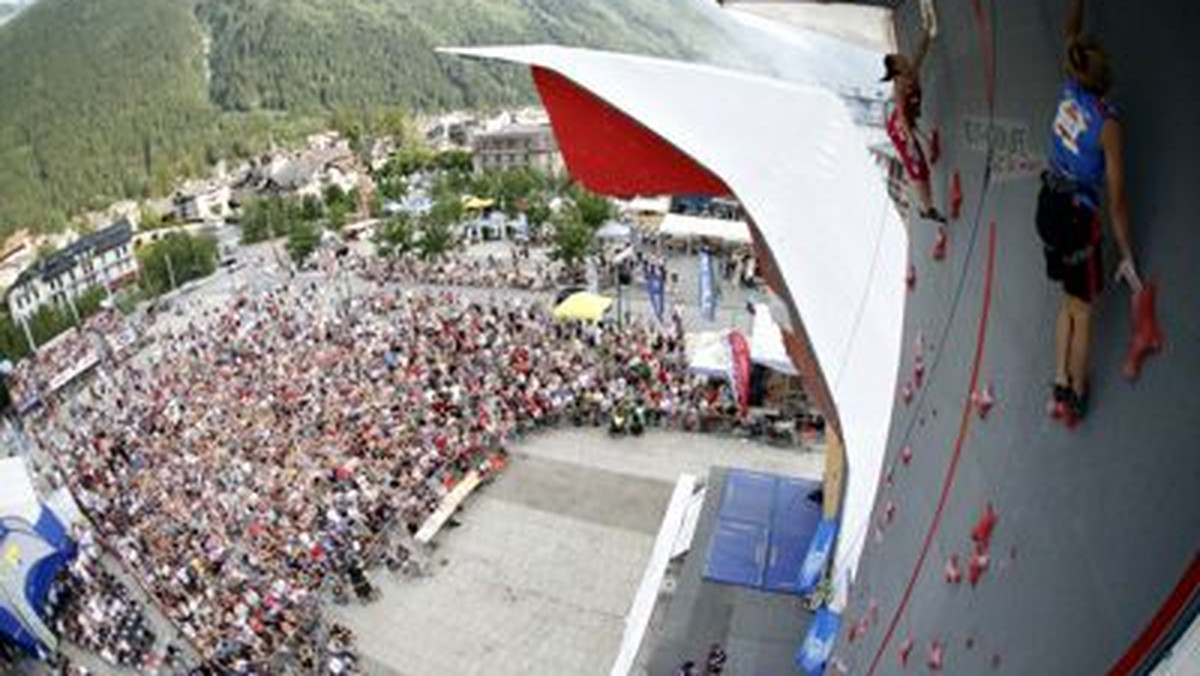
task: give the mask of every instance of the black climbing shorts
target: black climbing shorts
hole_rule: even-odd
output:
[[[1059,178],[1049,174],[1043,174],[1043,184],[1039,194],[1036,220],[1037,230],[1043,245],[1047,276],[1052,280],[1060,283],[1065,293],[1089,303],[1103,290],[1104,278],[1101,245],[1101,226],[1099,214],[1080,200],[1075,192]]]

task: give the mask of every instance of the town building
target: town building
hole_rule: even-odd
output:
[[[112,225],[77,239],[58,251],[26,268],[17,278],[6,294],[11,317],[20,320],[27,319],[49,303],[65,305],[93,287],[104,286],[115,288],[135,277],[138,270],[132,244],[133,224],[124,219]]]
[[[477,173],[487,171],[499,171],[518,168],[529,168],[548,173],[560,173],[564,165],[552,128],[549,124],[513,123],[495,130],[476,133],[472,145],[473,170]]]
[[[232,191],[229,185],[222,183],[209,185],[204,185],[189,189],[182,190],[177,193],[174,200],[174,211],[178,221],[186,223],[220,221],[230,215],[230,202],[232,198]]]

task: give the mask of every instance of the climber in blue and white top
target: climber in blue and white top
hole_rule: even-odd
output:
[[[1050,166],[1043,174],[1036,219],[1037,229],[1043,244],[1048,278],[1060,284],[1064,292],[1056,323],[1056,353],[1053,392],[1056,410],[1075,419],[1083,418],[1086,408],[1088,357],[1090,342],[1091,305],[1104,286],[1100,214],[1103,194],[1107,193],[1112,232],[1120,257],[1117,276],[1126,280],[1134,291],[1141,289],[1133,258],[1128,209],[1124,186],[1121,128],[1115,108],[1105,99],[1113,80],[1106,53],[1096,39],[1082,35],[1084,12],[1088,0],[1072,0],[1067,22],[1065,72],[1066,77],[1052,120]]]

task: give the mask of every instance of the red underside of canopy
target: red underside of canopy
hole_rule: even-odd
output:
[[[551,119],[556,138],[567,166],[573,177],[590,190],[615,197],[631,197],[637,195],[683,194],[720,196],[729,195],[731,191],[720,179],[687,155],[636,121],[570,80],[552,71],[534,66],[532,70],[533,79]]]

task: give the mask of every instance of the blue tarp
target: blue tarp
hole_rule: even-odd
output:
[[[821,608],[816,613],[807,635],[796,655],[795,662],[797,667],[811,676],[820,676],[823,672],[831,654],[840,624],[840,616],[826,608]]]
[[[809,494],[818,486],[814,482],[785,478],[777,481],[775,487],[775,496],[770,533],[770,543],[764,580],[764,588],[768,591],[799,593],[800,572],[810,540],[822,514],[822,505],[808,499]]]
[[[765,528],[769,525],[774,497],[773,492],[778,477],[770,474],[752,472],[734,471],[729,473],[722,498],[719,516],[720,520],[737,520],[761,525]]]
[[[714,581],[757,588],[763,584],[764,566],[768,541],[766,528],[760,525],[734,520],[719,520],[714,530],[705,566],[704,577]]]
[[[822,520],[818,526],[810,544],[801,569],[798,592],[802,594],[810,593],[815,589],[821,578],[830,558],[838,528],[836,522],[831,520]]]
[[[819,487],[819,483],[757,472],[731,471],[726,482],[705,565],[704,577],[711,581],[746,586],[772,592],[797,593],[801,567],[814,530],[821,516],[821,505],[808,499],[809,494]]]

